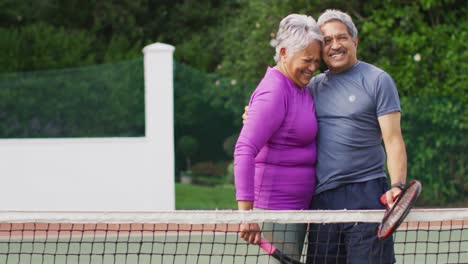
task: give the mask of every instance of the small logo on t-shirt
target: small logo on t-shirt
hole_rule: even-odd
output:
[[[354,95],[350,95],[348,98],[348,99],[350,102],[354,102],[356,100],[356,96]]]

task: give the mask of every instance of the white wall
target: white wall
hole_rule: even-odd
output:
[[[144,47],[145,101],[146,136],[138,138],[91,138],[69,139],[0,139],[0,210],[116,211],[142,211],[171,210],[175,209],[173,116],[173,57],[174,47],[166,44],[157,43]]]

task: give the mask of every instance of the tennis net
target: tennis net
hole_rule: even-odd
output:
[[[270,232],[283,233],[286,241],[292,236],[299,241],[302,237],[296,234],[297,230],[287,228],[293,224],[304,223],[307,232],[312,232],[312,228],[306,223],[317,223],[326,230],[325,226],[331,223],[350,224],[355,225],[359,223],[379,223],[385,212],[380,210],[366,211],[247,211],[206,210],[202,211],[136,212],[24,212],[0,211],[0,263],[178,263],[275,263],[266,251],[255,245],[250,245],[238,236],[240,223],[275,223],[263,226],[262,235],[268,240]],[[414,209],[393,236],[395,256],[397,263],[468,263],[468,208],[448,208],[446,209]],[[298,256],[291,256],[303,262],[315,259],[306,249],[315,242],[307,240],[307,236],[303,243],[303,249]],[[290,247],[287,242],[272,241],[274,246],[284,251]],[[362,255],[363,260],[367,259],[368,255]],[[344,227],[340,232],[347,232]]]

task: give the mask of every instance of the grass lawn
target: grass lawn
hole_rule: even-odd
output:
[[[221,209],[237,209],[237,203],[235,199],[235,189],[233,185],[220,185],[213,187],[209,187],[190,184],[184,184],[176,183],[176,209],[180,210],[187,209],[185,210]],[[466,207],[468,204],[468,197],[455,203],[454,202],[445,204],[437,207]],[[418,201],[415,207],[422,208],[426,207],[429,208],[434,208],[434,206],[429,206],[424,203],[424,201]]]
[[[237,203],[235,199],[235,189],[233,185],[221,185],[213,187],[208,187],[188,184],[184,184],[176,183],[176,209],[180,210],[185,209],[237,209]]]

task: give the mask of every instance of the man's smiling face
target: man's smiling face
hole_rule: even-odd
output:
[[[324,37],[324,42],[322,56],[323,54],[323,60],[330,70],[335,73],[339,73],[352,67],[357,61],[357,51],[358,41],[357,37],[353,39],[350,34],[345,24],[336,20],[332,20],[319,27]]]

